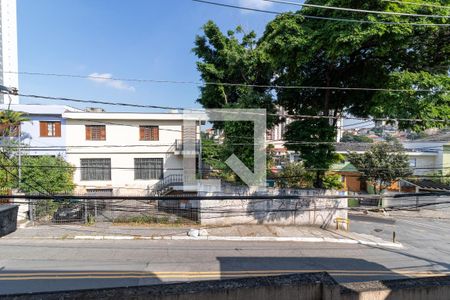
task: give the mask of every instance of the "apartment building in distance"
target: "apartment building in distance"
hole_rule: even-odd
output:
[[[70,138],[66,140],[67,152],[67,161],[75,166],[74,182],[77,186],[76,192],[83,194],[122,195],[147,195],[156,189],[171,184],[182,188],[183,178],[183,114],[177,113],[129,113],[123,112],[117,113],[111,112],[96,111],[92,112],[68,112],[63,114],[67,127],[67,134]]]
[[[0,0],[0,85],[10,87],[19,88],[18,71],[18,57],[17,34],[17,25],[16,0]],[[16,96],[0,94],[0,103],[13,104],[18,104],[20,99]]]

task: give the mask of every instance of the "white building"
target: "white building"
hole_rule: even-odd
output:
[[[0,85],[10,87],[19,88],[18,74],[13,72],[18,72],[18,58],[17,35],[16,0],[0,0],[0,79]],[[18,104],[18,96],[9,96],[0,94],[0,103],[7,103]]]
[[[180,146],[183,138],[183,114],[175,113],[118,113],[96,112],[71,112],[62,114],[66,124],[66,131],[67,161],[76,167],[74,178],[78,193],[100,193],[118,195],[142,195],[150,192],[163,181],[182,183],[183,169],[183,150]]]

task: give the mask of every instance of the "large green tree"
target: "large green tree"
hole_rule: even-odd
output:
[[[450,26],[416,26],[410,23],[449,25],[449,18],[433,18],[375,14],[305,7],[296,12],[281,14],[268,24],[263,36],[258,40],[254,32],[244,33],[240,27],[224,35],[212,21],[204,25],[204,35],[197,37],[194,52],[199,57],[198,68],[204,81],[217,84],[206,84],[201,90],[199,101],[206,108],[273,108],[274,103],[284,107],[296,120],[287,127],[286,139],[288,149],[298,151],[306,167],[322,170],[317,172],[315,187],[322,187],[324,173],[336,159],[334,146],[339,118],[346,115],[365,117],[402,119],[398,124],[400,128],[417,130],[448,125],[435,119],[448,120],[450,113],[450,80],[448,74],[450,66]],[[439,6],[412,4],[408,1],[358,0],[308,0],[304,3],[379,11],[448,16],[444,0],[415,1]],[[234,145],[248,141],[248,126],[236,124],[225,131],[228,149],[249,157],[252,149]],[[360,20],[364,23],[310,18],[306,16],[324,17],[338,19]],[[308,119],[301,115],[319,115],[323,119]],[[295,86],[321,87],[315,88],[295,88]],[[274,84],[274,89],[261,87]],[[245,88],[238,84],[249,84]]]
[[[297,12],[282,14],[268,24],[264,35],[258,44],[272,63],[274,83],[279,86],[313,86],[325,88],[276,88],[278,104],[285,107],[291,115],[320,115],[333,118],[323,120],[299,118],[293,123],[289,125],[286,137],[289,149],[299,151],[307,167],[328,168],[334,160],[334,148],[331,143],[335,140],[338,118],[347,114],[360,117],[382,117],[416,119],[428,119],[420,122],[403,121],[399,123],[400,128],[410,128],[418,130],[430,127],[442,127],[445,123],[428,120],[431,119],[448,119],[450,112],[450,100],[449,96],[450,80],[448,76],[450,51],[450,27],[401,25],[376,23],[343,22],[305,18],[306,15],[364,20],[369,21],[427,23],[448,24],[449,19],[443,18],[404,17],[393,15],[379,15],[314,8],[304,8]],[[310,0],[305,3],[381,11],[442,15],[448,15],[448,9],[429,6],[411,5],[407,1],[391,2],[379,0],[364,1],[350,0]],[[300,141],[315,142],[330,142],[330,144],[307,145],[297,143]],[[379,91],[375,89],[407,89],[411,92]],[[358,90],[332,89],[332,87],[349,88],[372,88],[372,90]],[[443,1],[431,0],[423,3],[443,5]],[[431,92],[418,92],[419,89],[433,90]],[[322,185],[318,179],[317,185]]]
[[[27,156],[22,158],[22,178],[20,188],[20,190],[29,193],[47,193],[51,194],[68,193],[73,192],[75,185],[73,182],[73,178],[74,168],[61,157],[45,156]]]
[[[256,35],[253,31],[246,33],[239,27],[224,34],[214,22],[210,21],[203,26],[204,34],[196,37],[194,52],[199,59],[197,66],[205,85],[200,89],[201,93],[198,102],[204,107],[209,109],[218,108],[233,108],[237,109],[254,108],[266,108],[269,113],[275,113],[273,96],[265,86],[269,85],[272,78],[271,67],[264,53],[257,46]],[[224,136],[222,157],[227,158],[232,154],[237,155],[251,170],[253,166],[253,140],[253,122],[216,122],[214,127],[223,129]],[[268,127],[272,126],[276,119],[272,115],[268,120]],[[222,165],[227,168],[225,164]]]

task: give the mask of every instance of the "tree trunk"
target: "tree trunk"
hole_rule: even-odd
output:
[[[323,171],[317,171],[315,180],[314,185],[315,189],[316,188],[322,189],[323,187],[323,175],[326,173]]]

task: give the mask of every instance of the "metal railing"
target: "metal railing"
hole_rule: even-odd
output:
[[[157,195],[168,188],[179,185],[183,185],[183,174],[172,174],[165,177],[157,183],[150,188],[152,194]]]
[[[185,150],[184,147],[184,141],[182,140],[176,140],[175,143],[175,150],[177,151],[181,151]],[[200,141],[195,141],[195,151],[198,152],[200,151]]]

